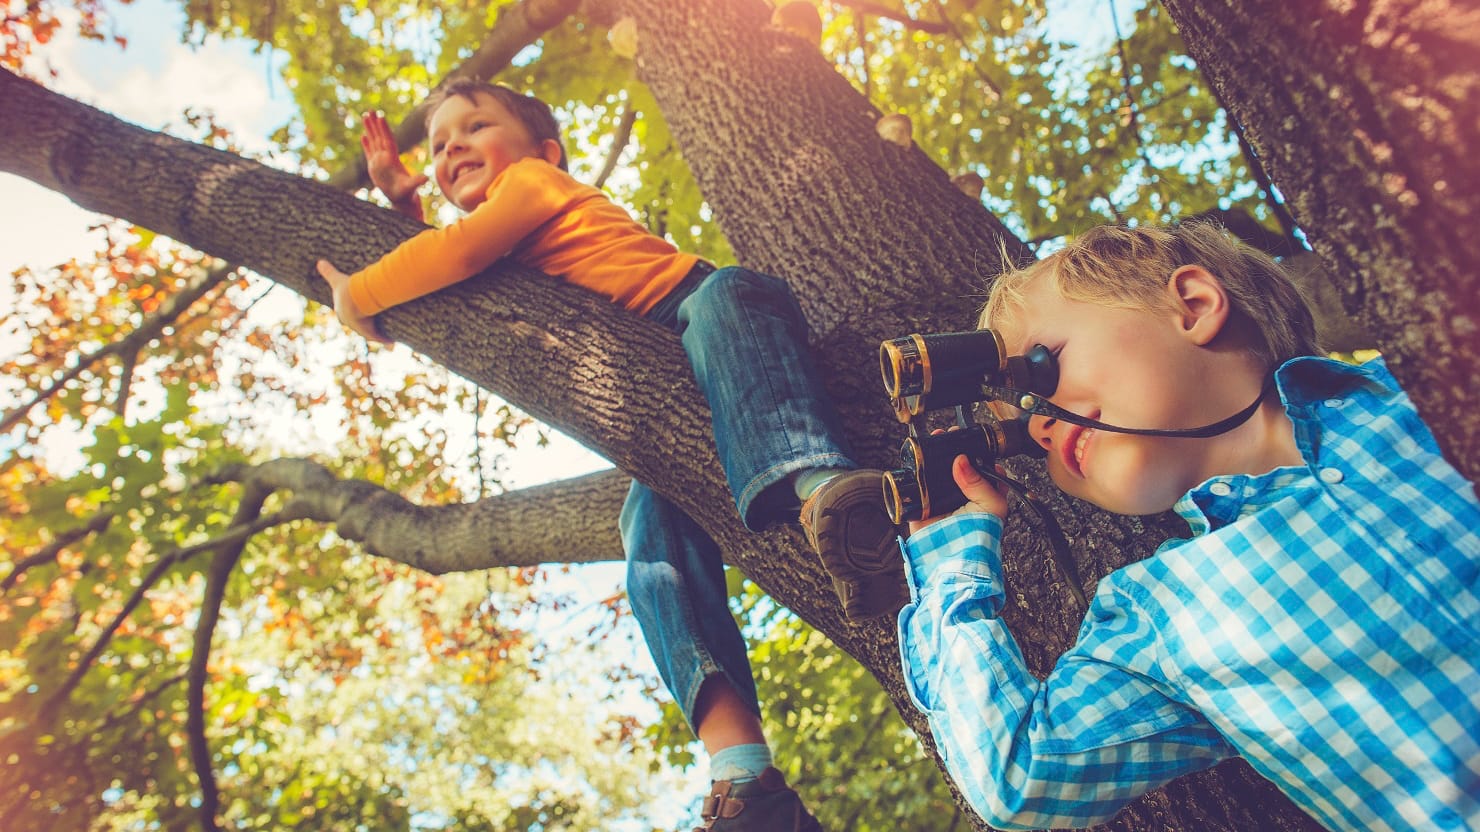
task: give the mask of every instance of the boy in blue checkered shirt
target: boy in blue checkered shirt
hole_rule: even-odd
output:
[[[914,524],[903,549],[912,600],[898,616],[902,655],[910,695],[928,718],[948,770],[976,809],[997,828],[1083,827],[1106,821],[1132,799],[1179,776],[1239,754],[1311,816],[1332,829],[1480,829],[1480,509],[1471,485],[1442,458],[1430,433],[1380,359],[1358,367],[1318,357],[1311,314],[1278,265],[1210,225],[1172,229],[1097,228],[1064,250],[996,281],[982,317],[1015,355],[1041,344],[1055,354],[1060,377],[1048,401],[1069,413],[1121,428],[1184,429],[1215,423],[1258,403],[1241,425],[1209,439],[1122,434],[1036,414],[1029,432],[1047,451],[1048,474],[1063,491],[1115,512],[1138,515],[1176,509],[1192,532],[1102,579],[1075,644],[1041,682],[1031,674],[998,615],[1004,599],[999,546],[1005,502],[962,456],[952,471],[970,503],[943,519]]]

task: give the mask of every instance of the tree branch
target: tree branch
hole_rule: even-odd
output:
[[[465,77],[488,80],[507,67],[517,54],[567,18],[579,4],[579,0],[523,0],[518,4],[503,9],[475,54],[451,71],[440,83],[439,87],[454,79]],[[392,128],[399,147],[408,148],[420,143],[425,137],[426,100],[416,104],[401,122]],[[340,190],[353,191],[371,185],[362,150],[346,167],[329,178],[327,185]]]
[[[187,703],[187,738],[201,791],[200,820],[204,832],[215,832],[219,829],[216,819],[219,802],[219,793],[211,762],[211,756],[205,731],[204,694],[211,643],[229,578],[249,538],[266,518],[260,517],[262,505],[271,493],[269,489],[246,486],[230,527],[246,533],[234,535],[233,541],[217,540],[217,546],[225,542],[225,547],[217,550],[206,573],[206,584],[203,594],[188,673]]]
[[[19,422],[31,408],[54,395],[66,384],[103,359],[116,355],[133,356],[199,299],[224,281],[237,268],[231,264],[221,267],[207,270],[193,282],[161,304],[160,308],[129,333],[90,353],[79,357],[76,364],[40,388],[30,400],[7,413],[0,422],[0,433],[6,432]],[[119,411],[127,392],[127,380],[120,382]]]
[[[26,571],[42,564],[53,561],[62,549],[87,536],[102,532],[113,520],[115,516],[107,511],[94,516],[86,525],[65,531],[34,553],[16,562],[13,566],[12,571],[0,580],[0,594],[4,594],[16,585]]]
[[[938,35],[949,33],[948,24],[918,20],[901,11],[863,0],[833,0],[834,4],[851,9],[859,13],[890,20],[899,23],[909,30]]]
[[[637,115],[636,109],[629,100],[625,105],[613,137],[612,143],[603,165],[592,184],[598,189],[603,187],[605,182],[614,171],[617,166],[620,156],[630,142]]]
[[[160,580],[167,571],[182,560],[217,547],[242,543],[256,533],[280,524],[303,518],[291,504],[288,509],[245,525],[235,525],[220,537],[172,551],[159,558],[109,624],[59,688],[53,693],[39,711],[38,720],[41,724],[49,724],[94,663],[107,647],[117,630],[139,605],[148,591]]]
[[[209,482],[239,482],[252,489],[292,490],[294,511],[303,518],[334,523],[340,537],[362,543],[368,552],[435,574],[501,567],[522,567],[551,562],[576,563],[621,560],[624,556],[615,522],[631,480],[616,469],[498,495],[473,502],[441,506],[419,506],[371,482],[339,479],[323,465],[306,459],[289,458],[256,465],[231,465],[213,474]]]

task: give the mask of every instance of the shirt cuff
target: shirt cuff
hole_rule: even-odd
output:
[[[998,581],[1001,571],[1000,548],[1003,521],[996,515],[988,513],[964,513],[949,516],[922,529],[902,542],[907,577],[913,595],[917,598],[932,576],[945,573],[974,575]]]

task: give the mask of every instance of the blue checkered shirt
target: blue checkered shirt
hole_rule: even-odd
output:
[[[1106,821],[1130,800],[1179,776],[1239,754],[1314,818],[1335,830],[1480,830],[1480,510],[1472,486],[1441,458],[1431,435],[1380,360],[1358,367],[1307,357],[1282,365],[1276,379],[1306,465],[1250,476],[1216,476],[1185,495],[1174,508],[1191,526],[1192,538],[1167,541],[1153,555],[1102,579],[1075,643],[1042,681],[1031,675],[1013,638],[997,616],[1004,602],[999,551],[1001,521],[990,514],[964,514],[927,526],[904,545],[913,601],[899,615],[899,631],[907,688],[928,721],[951,776],[988,823],[999,828],[1082,827]]]

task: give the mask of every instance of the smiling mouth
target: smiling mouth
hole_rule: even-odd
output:
[[[453,168],[451,174],[451,183],[455,184],[467,171],[480,169],[481,165],[475,162],[465,162]]]
[[[1074,426],[1067,435],[1061,449],[1061,458],[1067,470],[1079,477],[1083,477],[1083,463],[1086,456],[1087,447],[1092,437],[1097,433],[1096,429],[1079,426]]]

